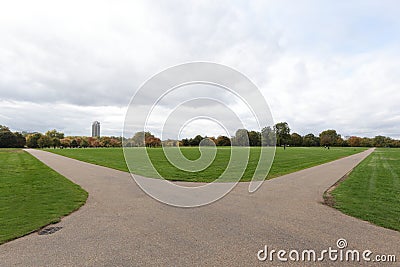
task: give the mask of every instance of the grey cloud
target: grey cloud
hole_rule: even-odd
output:
[[[371,136],[378,134],[397,136],[400,131],[399,114],[399,32],[398,6],[385,2],[378,4],[370,2],[343,5],[335,3],[325,6],[316,2],[312,5],[282,2],[258,1],[233,3],[229,1],[215,2],[171,1],[99,2],[94,6],[88,3],[79,3],[80,9],[70,2],[26,3],[26,10],[11,2],[5,4],[0,11],[0,123],[5,124],[16,130],[45,130],[57,128],[71,134],[88,134],[91,120],[101,120],[105,134],[121,135],[125,109],[132,95],[146,79],[170,66],[189,61],[212,61],[228,65],[241,71],[259,86],[270,105],[276,121],[288,121],[292,129],[303,134],[334,128],[344,135],[351,134]],[[386,33],[370,29],[366,23],[371,15]],[[183,92],[172,101],[163,103],[167,109],[191,95]],[[148,106],[155,91],[149,90],[142,96],[141,104]],[[209,91],[222,99],[224,93]],[[230,98],[225,100],[230,104],[235,104]],[[206,94],[209,89],[202,88]]]

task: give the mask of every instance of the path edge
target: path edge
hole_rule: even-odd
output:
[[[335,209],[338,210],[335,206],[336,203],[335,198],[332,194],[333,191],[344,181],[345,181],[354,170],[357,166],[358,166],[372,154],[375,150],[375,147],[374,149],[370,155],[369,155],[361,161],[355,166],[345,174],[338,180],[332,185],[327,189],[324,192],[322,198],[323,196],[323,204],[330,207]]]

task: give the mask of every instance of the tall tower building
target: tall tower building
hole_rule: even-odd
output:
[[[96,121],[95,120],[92,124],[92,137],[100,137],[100,122]]]

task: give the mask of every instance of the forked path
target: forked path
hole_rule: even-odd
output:
[[[266,245],[270,249],[290,251],[292,249],[313,249],[317,252],[330,247],[336,249],[336,242],[340,237],[347,240],[349,249],[370,250],[376,254],[394,254],[400,258],[400,233],[379,227],[343,214],[336,210],[322,204],[322,193],[373,151],[367,151],[325,164],[266,181],[260,189],[251,195],[247,191],[248,183],[241,183],[224,198],[210,205],[198,208],[176,208],[157,202],[140,190],[128,173],[118,171],[82,162],[39,150],[27,150],[33,155],[58,172],[80,185],[89,192],[89,197],[86,205],[76,212],[64,218],[56,225],[64,228],[52,235],[39,235],[35,233],[0,246],[0,266],[184,266],[201,265],[224,266],[285,265],[274,258],[273,262],[259,262],[256,253]],[[291,264],[302,266],[311,265],[303,262],[296,263]],[[337,262],[337,266],[344,266],[343,262]],[[333,266],[333,261],[324,263]],[[315,262],[318,266],[323,263]]]

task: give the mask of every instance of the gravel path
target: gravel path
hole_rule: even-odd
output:
[[[247,193],[248,183],[241,183],[227,196],[213,204],[198,208],[176,208],[157,202],[140,190],[128,173],[90,164],[39,150],[26,150],[30,153],[61,174],[80,185],[89,192],[89,197],[86,205],[76,212],[62,219],[56,226],[63,229],[49,235],[40,235],[34,233],[0,246],[0,266],[199,266],[253,266],[314,265],[319,266],[324,263],[296,262],[280,263],[274,255],[274,261],[259,262],[256,253],[267,245],[269,249],[290,251],[292,249],[313,249],[317,252],[330,247],[337,250],[336,241],[340,238],[347,239],[348,249],[370,250],[376,254],[395,254],[400,262],[400,233],[379,227],[343,214],[336,210],[322,204],[322,196],[324,191],[371,153],[370,150],[332,162],[266,181],[258,191],[252,194]],[[345,262],[336,262],[337,266],[343,266]],[[335,265],[330,260],[326,265]]]

